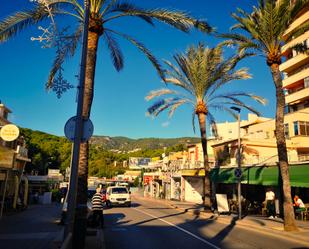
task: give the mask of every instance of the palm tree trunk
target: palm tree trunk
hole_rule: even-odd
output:
[[[87,224],[87,200],[88,162],[89,146],[88,142],[83,142],[80,146],[80,151],[78,171],[77,208],[76,206],[74,229],[73,235],[74,237],[73,241],[77,243],[73,245],[73,248],[81,249],[84,248]],[[83,118],[86,119],[90,117],[90,115],[93,97],[94,83],[95,71],[99,34],[89,31],[88,36],[86,67],[85,79],[84,98],[82,114]]]
[[[275,119],[276,133],[275,131],[276,137],[277,147],[279,163],[279,167],[282,179],[283,206],[284,214],[284,229],[287,231],[293,231],[298,230],[295,221],[291,192],[288,162],[285,134],[284,133],[284,115],[285,99],[282,87],[282,79],[278,64],[271,64],[271,71],[276,90],[276,101],[277,99],[276,108],[276,121]]]
[[[203,184],[203,203],[204,207],[207,211],[211,209],[211,204],[210,193],[211,195],[210,186],[209,172],[210,170],[208,160],[207,146],[206,129],[206,115],[203,113],[199,113],[198,116],[200,130],[202,147],[203,151],[204,167],[205,174]]]

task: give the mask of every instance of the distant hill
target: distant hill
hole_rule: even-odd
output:
[[[90,141],[91,144],[99,146],[107,150],[117,150],[126,152],[131,151],[138,149],[157,149],[165,147],[169,147],[181,144],[186,145],[184,144],[189,144],[196,143],[200,142],[200,138],[189,137],[173,138],[149,138],[133,139],[125,137],[120,137],[98,136],[93,136]]]

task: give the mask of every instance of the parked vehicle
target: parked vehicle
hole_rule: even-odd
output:
[[[106,189],[102,189],[101,191],[102,199],[103,202],[106,202]]]
[[[126,187],[118,186],[107,187],[106,198],[106,205],[109,207],[119,205],[124,205],[130,207],[131,205],[131,199],[130,192]]]

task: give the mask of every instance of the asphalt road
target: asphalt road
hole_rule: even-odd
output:
[[[125,207],[115,207],[105,210],[105,224],[104,233],[106,249],[184,249],[191,248],[196,249],[203,248],[218,249],[216,248],[237,249],[245,248],[282,249],[298,249],[309,248],[305,245],[288,239],[277,237],[273,234],[262,233],[247,229],[236,227],[234,222],[228,225],[221,224],[212,220],[208,220],[184,213],[151,199],[146,199],[137,197],[133,197],[133,203],[131,208]]]

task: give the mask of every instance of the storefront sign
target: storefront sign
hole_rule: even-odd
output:
[[[0,131],[0,137],[5,141],[9,141],[7,142],[13,141],[17,139],[19,135],[19,129],[16,125],[10,124],[3,126]]]
[[[153,179],[153,176],[145,176],[144,174],[144,185],[148,185]]]

